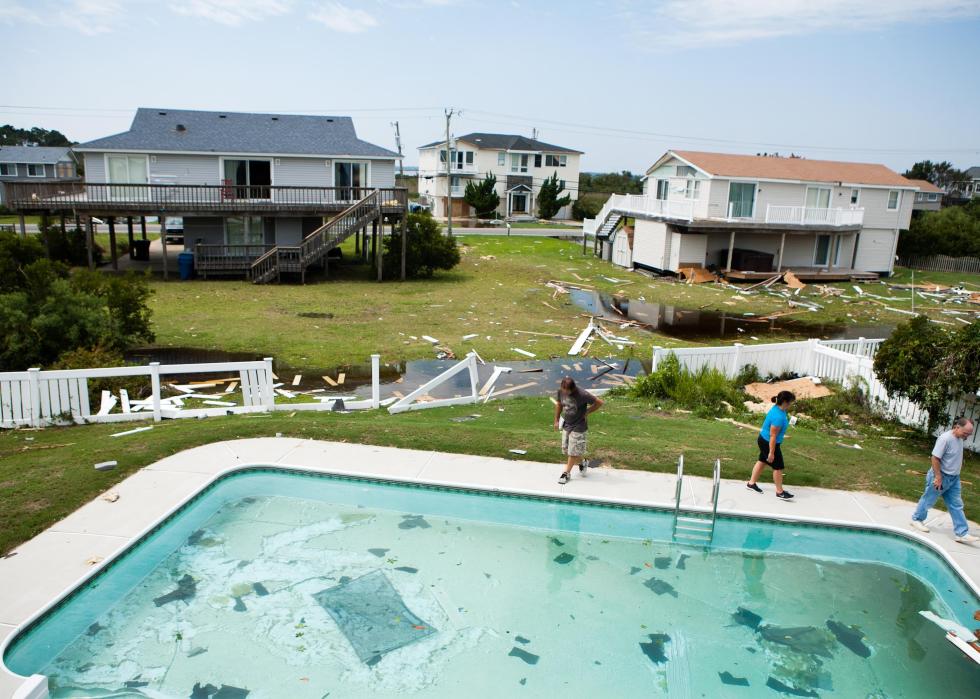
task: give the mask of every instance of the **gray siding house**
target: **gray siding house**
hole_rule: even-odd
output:
[[[76,164],[68,147],[16,146],[1,146],[0,151],[0,205],[6,205],[5,186],[8,182],[27,182],[34,183],[78,179]]]
[[[404,190],[395,188],[394,170],[399,154],[358,138],[351,117],[269,114],[139,108],[128,131],[81,144],[73,149],[85,162],[85,183],[77,189],[56,188],[20,190],[19,210],[80,211],[100,217],[167,216],[183,216],[185,247],[195,252],[197,269],[205,274],[241,273],[263,282],[283,271],[303,271],[311,264],[325,261],[326,254],[349,236],[399,219],[407,204]],[[325,223],[359,204],[356,216],[325,230]]]

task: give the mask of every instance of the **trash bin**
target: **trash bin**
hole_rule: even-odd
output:
[[[131,260],[142,261],[149,261],[149,254],[150,240],[134,240],[132,246],[130,253]]]
[[[192,278],[194,265],[194,253],[190,251],[185,250],[178,255],[179,276],[181,280],[188,280]]]

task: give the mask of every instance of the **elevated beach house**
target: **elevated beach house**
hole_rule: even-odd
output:
[[[797,157],[760,156],[669,150],[646,171],[643,195],[612,195],[596,218],[585,221],[586,234],[596,234],[599,254],[621,266],[643,268],[659,272],[674,272],[687,267],[716,268],[734,279],[765,279],[773,273],[790,269],[811,279],[842,280],[892,273],[899,232],[908,228],[918,185],[882,165],[805,159]],[[635,220],[632,231],[622,226],[626,218]]]
[[[494,215],[510,219],[531,219],[536,217],[538,193],[544,181],[555,173],[564,186],[563,196],[567,193],[573,201],[577,200],[581,151],[551,144],[519,135],[487,133],[470,133],[453,139],[447,152],[445,139],[419,147],[419,194],[431,207],[434,217],[446,217],[451,202],[453,216],[490,218]],[[467,183],[482,180],[489,173],[496,177],[496,192],[501,200],[496,212],[473,212],[463,199]],[[559,211],[555,219],[571,218],[571,203]]]
[[[112,236],[118,219],[126,218],[132,236],[132,217],[158,216],[183,217],[185,247],[195,252],[195,266],[200,274],[242,274],[259,283],[279,278],[284,272],[303,278],[310,265],[325,266],[328,254],[349,236],[383,235],[383,226],[401,222],[407,204],[406,191],[395,187],[394,168],[399,154],[358,138],[351,118],[342,116],[314,116],[139,108],[128,131],[81,144],[73,149],[84,161],[85,179],[81,183],[19,184],[8,185],[9,206],[19,212],[80,216],[90,222],[92,217],[108,220]]]

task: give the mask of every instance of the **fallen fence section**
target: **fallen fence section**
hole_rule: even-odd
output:
[[[140,366],[43,371],[35,368],[20,372],[0,372],[0,428],[41,427],[59,424],[111,423],[151,419],[158,421],[164,419],[191,418],[284,410],[309,410],[364,409],[380,407],[380,356],[372,354],[372,391],[370,399],[350,401],[328,396],[310,403],[276,403],[277,389],[270,357],[261,361],[163,365],[156,363]],[[92,411],[89,383],[91,379],[134,378],[148,377],[150,384],[149,398],[133,399],[127,389],[119,389],[119,400],[106,389],[101,392],[99,409]],[[234,378],[183,383],[165,382],[162,378],[188,375],[213,376],[230,375]],[[195,398],[208,407],[185,408],[184,403]],[[225,389],[219,393],[199,393],[225,384]],[[171,395],[163,396],[164,389]]]
[[[812,339],[803,341],[722,347],[685,348],[669,349],[654,347],[651,369],[656,370],[659,363],[669,354],[674,354],[682,366],[692,372],[707,367],[720,371],[730,378],[734,378],[745,366],[754,365],[762,376],[790,373],[833,381],[845,386],[857,385],[881,414],[893,418],[906,425],[922,429],[927,425],[928,414],[924,409],[907,398],[892,398],[874,373],[873,356],[883,340],[854,339],[825,341]],[[949,404],[947,426],[955,416],[965,416],[976,422],[980,417],[980,401],[977,396],[965,395]],[[976,431],[963,445],[973,451],[980,451],[980,440]]]
[[[469,352],[464,359],[389,406],[388,411],[393,414],[414,410],[455,405],[476,403],[480,398],[477,387],[478,379],[477,356],[475,352]],[[470,393],[467,395],[449,398],[420,401],[432,390],[463,371],[468,371],[470,380]],[[495,371],[493,382],[500,373]]]

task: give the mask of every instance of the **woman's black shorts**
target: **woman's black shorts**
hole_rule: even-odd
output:
[[[757,440],[759,448],[759,455],[758,460],[764,463],[768,463],[770,443],[760,435]],[[785,468],[781,451],[781,446],[778,442],[775,447],[773,461],[770,465],[773,470],[782,470]]]

